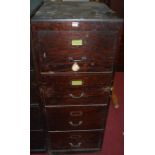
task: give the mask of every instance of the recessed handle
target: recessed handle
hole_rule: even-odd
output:
[[[70,114],[70,116],[82,116],[83,114],[83,112],[81,111],[71,111]]]
[[[70,97],[76,99],[82,98],[84,95],[83,91],[79,96],[76,96],[72,94],[69,94]]]
[[[86,56],[82,56],[81,59],[75,59],[72,57],[68,57],[69,61],[74,62],[79,62],[86,61],[87,60]]]
[[[67,122],[72,126],[76,127],[81,125],[83,122],[84,121],[79,121],[78,123],[74,123],[71,121]]]
[[[81,135],[70,135],[69,139],[70,138],[73,139],[77,139],[81,138]]]
[[[81,146],[82,144],[83,143],[79,142],[76,144],[74,144],[70,142],[69,145],[72,147],[76,147],[77,148]]]

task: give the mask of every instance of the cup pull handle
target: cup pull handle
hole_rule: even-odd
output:
[[[75,99],[82,98],[84,95],[83,91],[80,95],[81,96],[76,96],[72,94],[69,94],[70,97]]]
[[[82,143],[80,142],[76,144],[74,144],[70,142],[69,145],[72,147],[76,147],[76,148],[80,147]]]
[[[79,126],[84,122],[82,121],[77,122],[79,123],[74,123],[71,121],[69,121],[69,123],[70,125],[75,127]]]

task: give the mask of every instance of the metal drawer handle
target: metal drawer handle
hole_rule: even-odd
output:
[[[80,142],[76,144],[70,143],[68,144],[72,147],[76,147],[76,148],[81,146],[82,143]]]
[[[72,94],[69,94],[69,96],[75,99],[82,98],[84,95],[83,91],[80,95],[81,96],[76,96]]]
[[[68,60],[73,62],[77,62],[86,61],[88,59],[84,56],[82,57],[80,58],[82,59],[75,59],[71,57],[68,57]]]
[[[81,111],[71,111],[70,114],[70,116],[79,116],[83,115],[83,112]]]
[[[79,123],[74,123],[71,121],[69,121],[69,123],[70,125],[75,127],[79,126],[84,122],[82,121],[77,122]]]

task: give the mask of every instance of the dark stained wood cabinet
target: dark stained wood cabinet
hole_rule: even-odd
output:
[[[42,109],[40,105],[41,105],[40,93],[39,92],[38,85],[36,79],[35,72],[36,72],[35,68],[34,63],[32,52],[32,45],[31,43],[30,58],[30,151],[33,152],[42,152],[46,151],[45,140],[45,127],[44,122]],[[41,5],[43,1],[41,0],[31,0],[31,6],[30,13],[31,19],[35,13]],[[32,42],[32,37],[30,39]]]
[[[39,10],[31,20],[32,42],[33,57],[35,70],[36,88],[40,93],[32,95],[35,100],[37,95],[40,97],[41,104],[36,109],[32,109],[31,119],[33,120],[37,119],[34,124],[40,128],[41,118],[45,121],[45,133],[47,150],[49,154],[56,153],[68,153],[100,151],[101,149],[109,106],[109,102],[111,98],[114,75],[116,54],[118,52],[122,37],[123,29],[123,20],[117,17],[113,11],[111,10],[104,4],[92,2],[51,2],[47,1]],[[42,118],[37,111],[39,108],[43,114]],[[36,142],[38,137],[33,138],[34,143]],[[38,135],[42,138],[42,133]]]

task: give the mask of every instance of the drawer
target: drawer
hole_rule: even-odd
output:
[[[45,151],[45,135],[44,131],[40,130],[36,131],[38,130],[34,131],[30,131],[30,151],[32,152],[36,152],[39,151],[37,152],[44,151]]]
[[[108,104],[109,100],[109,96],[111,95],[111,92],[109,88],[107,90],[103,88],[104,89],[96,88],[85,88],[83,89],[79,88],[68,91],[60,92],[54,92],[53,89],[44,88],[43,90],[42,88],[42,92],[44,100],[44,104],[47,105],[79,105],[96,104]]]
[[[54,90],[59,91],[63,91],[63,92],[69,89],[73,89],[89,87],[95,87],[97,86],[101,88],[102,87],[104,87],[111,86],[113,82],[113,73],[111,72],[107,73],[81,73],[68,75],[68,74],[59,75],[51,74],[41,74],[41,80],[40,78],[41,85],[54,88]]]
[[[46,107],[46,114],[48,130],[50,131],[54,131],[59,130],[57,131],[74,130],[97,129],[103,129],[105,125],[106,118],[107,116],[108,106],[68,106],[64,107]]]
[[[39,106],[35,105],[36,106],[32,105],[34,106],[31,105],[30,110],[30,129],[33,130],[38,130],[43,128],[43,117]]]
[[[77,32],[73,31],[59,31],[54,32],[50,31],[38,31],[38,38],[39,44],[37,52],[40,65],[40,70],[43,72],[51,71],[56,72],[72,72],[72,66],[76,61],[80,67],[79,71],[81,72],[92,71],[110,71],[113,69],[113,65],[115,53],[114,52],[117,47],[117,34],[116,32],[112,32],[94,31],[81,31]]]
[[[84,151],[93,150],[99,150],[102,144],[103,135],[103,131],[77,131],[73,132],[49,132],[49,150],[50,148],[53,152],[56,151],[63,151],[67,150],[74,151],[79,150],[79,151],[84,149]]]
[[[111,95],[111,87],[113,80],[113,76],[111,73],[103,74],[96,74],[98,73],[92,74],[88,73],[86,74],[65,75],[58,76],[44,75],[41,76],[41,93],[44,99],[46,105],[65,105],[88,104],[107,104],[107,103],[109,99],[109,95]]]

